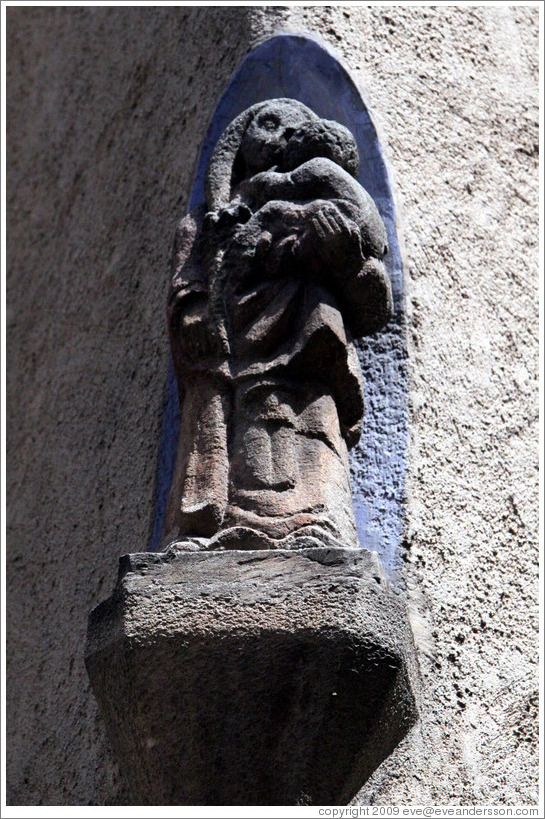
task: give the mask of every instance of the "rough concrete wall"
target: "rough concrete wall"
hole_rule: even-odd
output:
[[[282,28],[317,35],[335,47],[365,92],[380,129],[401,199],[407,253],[412,442],[409,453],[407,572],[422,670],[422,723],[367,785],[357,801],[363,804],[531,804],[536,802],[537,591],[537,9],[527,8],[350,8],[8,8],[8,267],[8,540],[9,552],[8,803],[24,805],[129,804],[88,686],[82,660],[87,611],[111,591],[119,553],[140,550],[147,542],[151,521],[160,418],[168,356],[164,320],[168,257],[175,221],[184,210],[199,142],[227,79],[251,44]]]

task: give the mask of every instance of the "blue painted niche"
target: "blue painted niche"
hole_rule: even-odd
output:
[[[202,146],[190,200],[190,209],[204,202],[204,176],[211,154],[220,135],[235,116],[256,102],[277,97],[291,97],[304,103],[319,115],[346,125],[356,137],[360,154],[359,180],[375,201],[385,223],[389,239],[389,252],[385,261],[392,282],[395,312],[392,321],[379,335],[359,341],[358,350],[365,381],[366,409],[363,434],[359,444],[351,452],[351,473],[355,515],[362,547],[377,551],[392,580],[399,579],[401,558],[399,549],[404,529],[404,483],[407,434],[407,381],[402,266],[395,221],[395,211],[388,169],[369,113],[360,93],[346,70],[329,51],[313,39],[297,35],[280,35],[265,41],[247,55],[230,81],[217,106]],[[172,367],[169,374],[158,469],[155,514],[149,550],[157,550],[175,461],[179,418],[177,388]]]

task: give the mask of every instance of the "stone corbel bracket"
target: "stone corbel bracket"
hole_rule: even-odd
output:
[[[87,652],[87,667],[105,722],[136,801],[140,805],[276,805],[347,804],[379,764],[391,753],[417,718],[411,683],[417,673],[403,598],[390,587],[376,554],[364,550],[315,548],[297,551],[239,551],[162,554],[142,553],[123,557],[115,593],[91,613]]]

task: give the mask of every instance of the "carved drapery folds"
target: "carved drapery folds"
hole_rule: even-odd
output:
[[[343,125],[322,119],[296,100],[276,99],[254,105],[235,118],[219,140],[209,165],[206,183],[206,206],[189,213],[180,223],[176,235],[168,310],[170,338],[180,397],[181,420],[177,461],[165,520],[163,546],[186,550],[305,548],[311,546],[358,546],[351,499],[347,451],[359,439],[364,408],[362,382],[353,339],[379,331],[391,317],[392,301],[389,280],[381,260],[387,251],[386,231],[373,201],[357,180],[359,151],[352,135]]]

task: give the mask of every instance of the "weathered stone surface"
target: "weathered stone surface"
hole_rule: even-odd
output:
[[[391,590],[376,555],[362,550],[313,548],[299,551],[239,551],[126,555],[121,559],[118,583],[112,596],[91,613],[86,660],[93,688],[137,804],[171,805],[228,804],[334,804],[347,802],[406,733],[416,718],[415,698],[408,679],[415,678],[412,639],[402,599]]]
[[[388,249],[386,231],[374,201],[358,181],[358,147],[354,136],[342,124],[321,118],[298,100],[283,98],[256,103],[234,118],[216,144],[207,169],[205,205],[192,210],[179,224],[175,240],[168,311],[171,348],[178,381],[181,419],[177,460],[165,519],[163,545],[193,550],[216,548],[207,540],[221,534],[223,548],[238,548],[237,528],[243,526],[263,548],[303,548],[314,543],[342,547],[358,545],[349,480],[348,451],[360,438],[364,407],[362,379],[353,338],[374,333],[387,323],[392,313],[391,284],[382,260]]]

